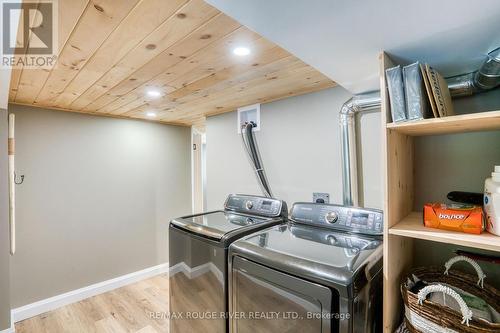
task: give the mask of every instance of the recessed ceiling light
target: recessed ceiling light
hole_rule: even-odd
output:
[[[150,97],[156,98],[161,97],[162,93],[158,90],[151,89],[146,91],[146,94]]]
[[[151,111],[146,113],[147,116],[152,118],[156,117],[157,114],[154,112]]]
[[[247,47],[236,47],[233,51],[234,54],[240,56],[245,56],[250,54],[250,49]]]

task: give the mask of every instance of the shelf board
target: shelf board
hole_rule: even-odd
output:
[[[398,132],[404,134],[412,136],[420,136],[468,132],[494,130],[500,130],[500,111],[490,111],[486,112],[452,116],[441,118],[428,119],[387,124],[387,128]]]
[[[389,230],[389,234],[440,242],[464,246],[500,252],[500,237],[486,232],[479,235],[463,233],[432,228],[428,228],[423,225],[423,218],[422,213],[417,212],[413,212],[401,221],[391,228]]]

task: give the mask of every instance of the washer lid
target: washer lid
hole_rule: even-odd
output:
[[[370,269],[382,257],[382,242],[376,239],[372,239],[312,226],[297,224],[291,224],[268,228],[237,241],[230,246],[233,254],[241,255],[278,269],[299,275],[343,285],[350,285],[356,274],[364,268]]]
[[[185,217],[175,219],[171,221],[172,224],[180,228],[196,234],[218,240],[220,240],[227,234],[242,229],[246,229],[250,227],[271,220],[268,218],[257,217],[238,214],[230,212],[219,211],[209,213]]]

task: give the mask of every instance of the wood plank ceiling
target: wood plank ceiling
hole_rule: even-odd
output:
[[[59,61],[53,69],[15,69],[12,74],[9,99],[13,103],[110,116],[139,118],[184,125],[198,125],[204,122],[206,116],[234,110],[240,106],[256,103],[261,103],[332,87],[335,83],[281,48],[246,28],[201,0],[59,0]],[[237,56],[231,51],[238,46],[248,47],[252,52],[247,56]],[[152,90],[160,92],[161,96],[149,97],[147,92]]]

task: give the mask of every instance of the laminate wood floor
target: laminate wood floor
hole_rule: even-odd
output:
[[[167,273],[148,279],[72,304],[57,309],[25,320],[15,324],[16,333],[149,333],[168,333],[168,320],[163,316],[156,316],[151,314],[168,312],[169,282]]]

